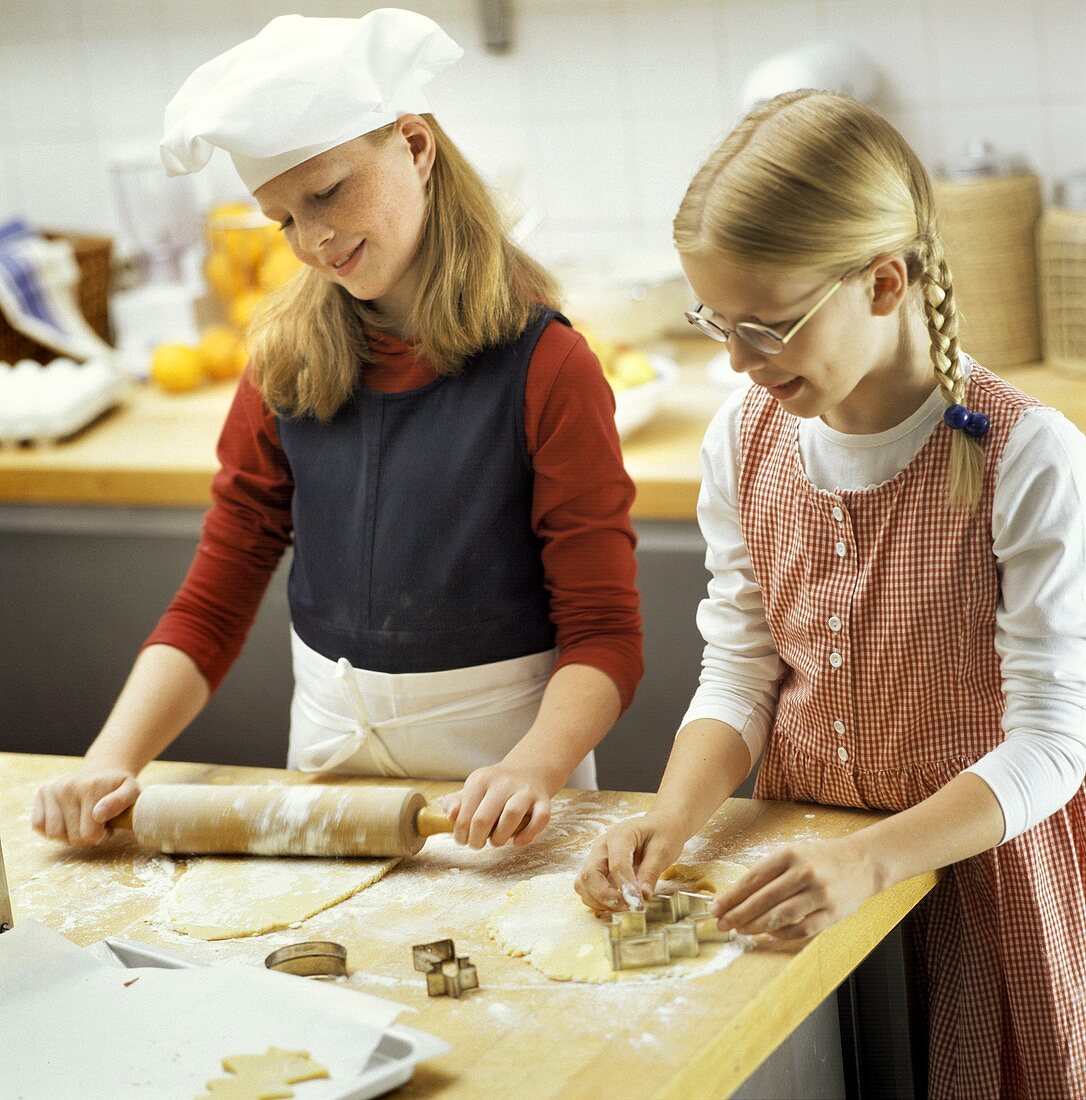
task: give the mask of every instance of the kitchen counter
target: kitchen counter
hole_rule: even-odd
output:
[[[185,395],[167,395],[151,387],[137,386],[126,406],[111,412],[75,437],[55,446],[0,450],[0,503],[50,503],[163,507],[207,507],[212,476],[216,470],[215,443],[233,392],[233,384],[222,383]],[[680,366],[680,377],[653,420],[629,436],[623,447],[628,469],[637,486],[634,519],[693,521],[700,480],[699,446],[708,423],[727,393],[709,382],[704,365],[720,349],[707,339],[680,339],[664,347]],[[1004,370],[1002,377],[1063,412],[1086,431],[1086,377],[1064,376],[1043,365]]]
[[[206,962],[259,962],[273,948],[303,939],[335,939],[349,947],[350,986],[417,1009],[402,1021],[450,1041],[452,1053],[421,1065],[405,1092],[421,1097],[653,1097],[729,1096],[936,884],[935,873],[917,876],[869,900],[858,912],[800,946],[768,943],[747,948],[727,966],[693,977],[599,986],[547,981],[524,961],[503,955],[485,933],[486,918],[512,883],[535,873],[576,869],[591,839],[612,821],[648,808],[649,795],[611,792],[564,792],[545,838],[522,851],[455,849],[448,838],[433,838],[419,856],[402,864],[376,885],[289,931],[210,944],[178,935],[164,925],[158,911],[176,868],[170,857],[140,852],[119,838],[82,854],[44,840],[31,831],[28,813],[34,790],[47,778],[75,768],[75,758],[0,753],[0,833],[16,920],[40,920],[82,945],[110,935],[139,940]],[[706,826],[696,860],[723,858],[750,865],[775,845],[792,839],[843,836],[882,816],[846,810],[732,798]],[[478,967],[481,988],[459,1000],[426,997],[420,976],[411,969],[410,945],[450,935]],[[142,777],[145,782],[306,783],[310,777],[278,770],[157,762]],[[431,798],[454,788],[453,784],[420,782],[415,785]]]

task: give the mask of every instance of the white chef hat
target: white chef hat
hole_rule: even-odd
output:
[[[217,146],[227,151],[250,193],[279,174],[331,148],[389,124],[405,114],[427,112],[430,108],[422,89],[438,71],[460,59],[464,51],[434,21],[416,12],[382,7],[356,19],[283,16],[275,18],[256,35],[196,69],[167,106],[160,154],[169,176],[201,171]]]

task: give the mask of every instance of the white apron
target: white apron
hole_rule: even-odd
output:
[[[499,763],[528,730],[534,720],[555,660],[556,650],[489,664],[437,672],[392,674],[353,668],[345,657],[333,662],[307,646],[291,629],[294,686],[287,768],[304,771],[376,776],[463,780],[476,768]],[[569,788],[597,790],[594,754],[589,753],[566,783]]]

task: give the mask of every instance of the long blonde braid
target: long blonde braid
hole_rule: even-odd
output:
[[[951,273],[938,238],[933,235],[927,243],[925,262],[920,275],[920,288],[930,342],[930,354],[936,379],[947,405],[964,404],[965,378],[959,353],[958,318]],[[979,440],[961,430],[953,430],[951,434],[950,455],[947,482],[947,495],[952,506],[973,509],[979,500],[985,465],[985,451]]]

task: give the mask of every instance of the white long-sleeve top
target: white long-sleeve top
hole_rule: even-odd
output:
[[[1046,407],[1027,410],[1008,438],[996,477],[991,529],[1001,588],[995,642],[1000,658],[1006,707],[1002,722],[1005,740],[968,769],[988,784],[1001,806],[1005,824],[1003,844],[1056,811],[1074,795],[1086,776],[1086,437],[1060,413]],[[748,746],[753,766],[762,752],[772,721],[783,664],[775,650],[737,512],[737,452],[742,401],[745,389],[728,398],[709,426],[702,448],[702,482],[697,515],[707,545],[708,595],[698,608],[697,623],[706,643],[699,687],[679,728],[698,718],[714,718],[736,729]],[[849,435],[836,431],[817,418],[799,421],[800,455],[808,478],[822,490],[870,489],[894,476],[911,461],[939,421],[947,406],[937,388],[917,412],[896,427],[872,435]]]

